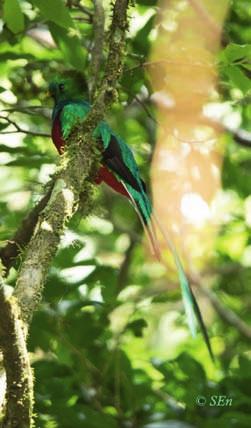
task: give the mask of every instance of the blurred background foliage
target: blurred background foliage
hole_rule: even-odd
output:
[[[251,300],[250,296],[251,280],[251,148],[238,145],[230,132],[223,136],[225,151],[222,171],[223,203],[226,214],[214,243],[213,256],[202,274],[205,286],[210,286],[215,299],[220,302],[221,312],[208,297],[202,296],[200,302],[216,354],[217,363],[213,367],[200,336],[192,340],[187,328],[178,289],[171,278],[170,285],[163,266],[153,261],[142,243],[142,230],[128,202],[101,185],[96,191],[94,214],[84,220],[79,213],[71,220],[49,275],[40,309],[35,313],[29,337],[29,347],[35,372],[36,426],[40,428],[132,428],[247,427],[251,427],[251,366],[250,343]],[[55,169],[59,157],[49,137],[52,102],[47,98],[47,82],[60,73],[82,73],[79,78],[83,80],[83,92],[89,77],[90,52],[93,38],[93,5],[91,1],[5,0],[1,7],[0,34],[0,164],[0,238],[2,247],[11,238],[23,218],[43,193],[45,184]],[[158,8],[156,0],[138,0],[131,12],[131,27],[128,33],[127,50],[123,75],[118,88],[118,98],[107,118],[110,124],[132,147],[143,175],[148,182],[156,129],[149,77],[142,64],[147,60],[155,32],[155,16]],[[251,128],[251,24],[251,3],[247,0],[232,0],[222,39],[222,48],[217,59],[220,80],[218,89],[224,124],[235,123],[250,136]],[[211,395],[232,397],[232,406],[209,406]],[[8,275],[8,285],[14,286],[20,259]],[[207,405],[199,406],[196,402],[197,395],[206,397]],[[110,14],[109,2],[103,1],[108,19]],[[239,321],[245,323],[246,333],[240,328]]]

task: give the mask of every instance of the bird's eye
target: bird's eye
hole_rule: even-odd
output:
[[[59,89],[62,93],[64,89],[64,83],[60,83],[59,85]]]

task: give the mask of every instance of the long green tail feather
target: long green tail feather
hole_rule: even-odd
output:
[[[124,186],[137,213],[140,219],[148,238],[153,251],[157,258],[161,261],[161,255],[155,232],[155,223],[163,236],[173,256],[177,270],[186,314],[189,328],[193,337],[196,337],[197,325],[198,325],[202,333],[206,345],[212,361],[214,361],[214,357],[209,338],[201,313],[198,305],[184,270],[176,249],[173,243],[164,230],[156,216],[154,214],[150,205],[148,206],[148,200],[145,200],[147,196],[142,192],[140,204],[138,200],[138,195],[131,192],[130,186],[121,181]]]
[[[160,250],[157,240],[155,231],[153,226],[151,223],[151,217],[149,217],[149,221],[147,223],[144,219],[144,214],[140,211],[142,211],[141,207],[137,202],[129,190],[127,185],[121,181],[121,182],[128,194],[131,202],[138,216],[144,230],[148,239],[150,248],[153,255],[155,255],[158,260],[160,261],[161,257]]]
[[[197,325],[199,325],[201,331],[206,345],[210,356],[213,362],[215,361],[210,342],[209,338],[202,316],[197,302],[193,293],[191,287],[184,271],[183,267],[173,243],[167,235],[163,229],[160,223],[154,214],[154,219],[162,234],[170,250],[173,255],[178,274],[185,310],[187,316],[187,320],[192,336],[196,337]]]
[[[173,254],[175,259],[175,263],[177,268],[178,275],[181,288],[182,296],[187,317],[187,321],[192,335],[194,338],[196,335],[197,325],[196,318],[193,305],[193,299],[191,293],[191,289],[183,269],[180,261],[175,250],[175,252],[172,251]]]
[[[208,351],[212,360],[215,361],[210,342],[209,338],[198,304],[190,286],[179,258],[175,249],[173,253],[176,261],[175,261],[181,286],[183,299],[188,322],[191,333],[195,338],[196,334],[196,328],[198,323],[205,341]]]
[[[189,285],[191,295],[192,297],[194,310],[199,324],[201,330],[206,344],[207,346],[208,351],[213,362],[215,362],[215,358],[213,353],[209,337],[207,333],[207,332],[199,307],[194,295]]]

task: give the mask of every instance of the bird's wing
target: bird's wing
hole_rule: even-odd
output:
[[[139,181],[139,173],[135,176],[128,165],[125,163],[122,152],[121,148],[118,141],[114,135],[111,135],[108,147],[104,150],[103,155],[103,160],[106,165],[113,171],[117,174],[119,178],[123,180],[125,184],[130,184],[132,188],[139,192],[143,192],[141,191],[145,189],[142,186],[141,181]],[[135,163],[134,159],[133,160]]]
[[[141,180],[139,171],[135,160],[133,154],[131,150],[123,140],[115,135],[109,126],[105,121],[101,121],[95,130],[94,135],[96,138],[100,139],[104,148],[103,157],[104,162],[112,171],[116,173],[119,179],[123,180],[125,184],[129,184],[131,187],[139,192],[145,192],[146,188],[145,183]]]
[[[64,106],[60,114],[60,119],[63,138],[64,140],[68,138],[71,132],[76,125],[84,119],[90,110],[90,106],[88,103],[84,102],[70,102]]]
[[[98,125],[94,131],[93,136],[102,142],[103,148],[106,149],[108,148],[112,134],[112,131],[109,125],[104,121],[100,121]]]
[[[112,130],[105,121],[101,121],[95,130],[93,135],[101,141],[104,149],[103,156],[104,163],[126,183],[131,185],[131,187],[139,192],[145,189],[145,184],[142,185],[136,163],[132,154],[126,144],[119,140],[112,134]],[[77,123],[84,119],[90,110],[90,104],[83,102],[68,102],[63,108],[60,114],[60,119],[63,138],[64,140],[68,138],[72,130]],[[128,154],[125,160],[122,151],[125,150],[129,151],[130,162],[128,166],[127,162]],[[129,166],[133,165],[133,171],[132,173]]]

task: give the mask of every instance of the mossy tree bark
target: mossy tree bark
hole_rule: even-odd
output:
[[[50,266],[58,248],[59,243],[68,221],[78,208],[80,193],[86,195],[85,208],[85,214],[89,213],[91,206],[90,202],[91,178],[96,174],[99,164],[101,155],[100,150],[92,136],[98,122],[103,118],[104,114],[116,97],[116,84],[122,69],[122,61],[125,45],[125,36],[128,24],[127,18],[128,0],[116,0],[113,9],[113,13],[109,37],[109,51],[103,80],[97,90],[92,109],[84,123],[79,125],[74,131],[67,142],[67,149],[62,157],[54,179],[54,183],[46,205],[40,213],[34,232],[26,248],[25,255],[19,272],[13,298],[7,300],[2,292],[0,298],[3,311],[0,312],[1,324],[0,336],[7,378],[7,391],[6,416],[3,423],[3,428],[32,428],[32,415],[33,399],[32,378],[25,340],[27,336],[29,323],[41,299],[44,283]],[[18,382],[18,392],[22,390],[22,400],[16,390],[16,382]]]
[[[2,352],[7,381],[6,401],[7,403],[5,416],[1,426],[4,428],[13,428],[28,427],[32,426],[33,387],[33,379],[28,352],[27,350],[23,327],[23,323],[20,316],[20,309],[14,296],[7,298],[4,293],[3,283],[1,279],[0,288],[0,311],[1,315],[0,332],[0,349]]]

